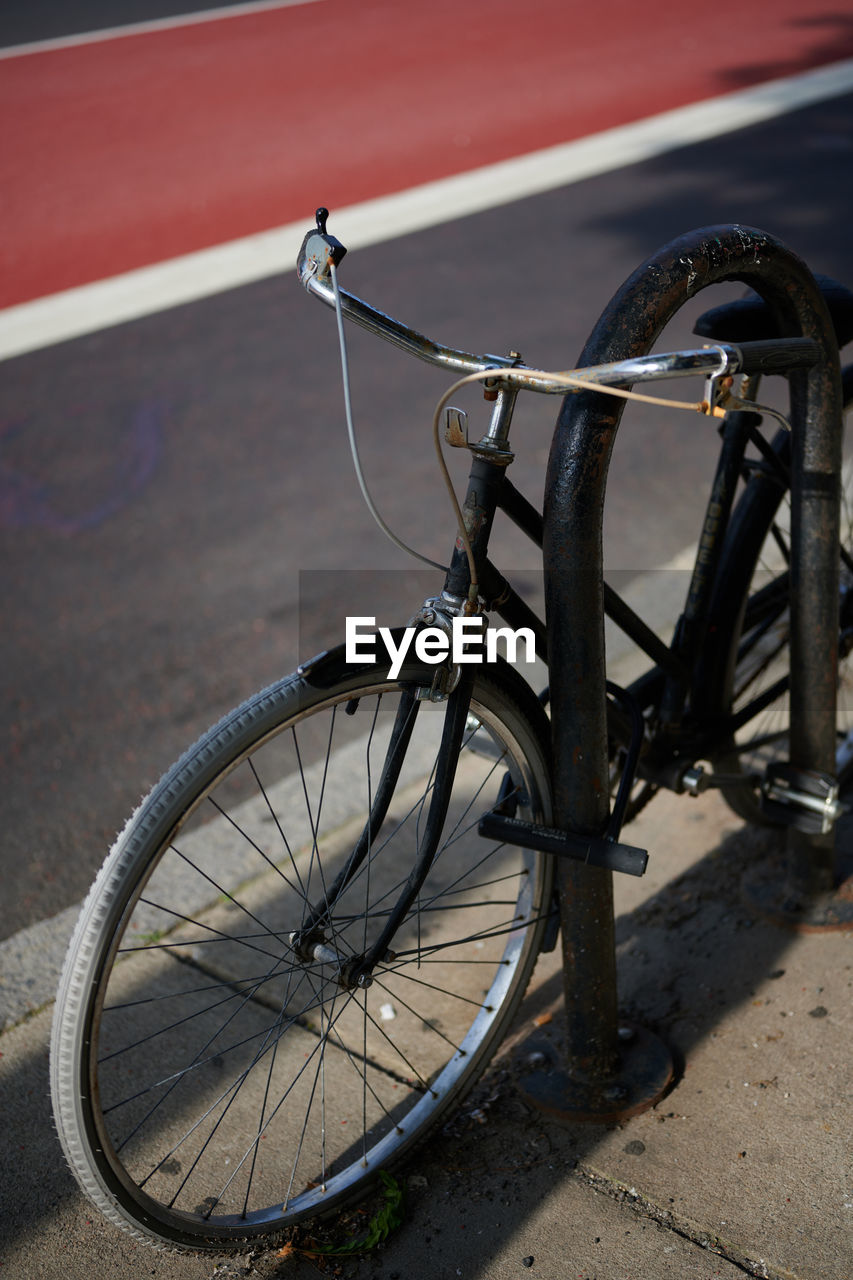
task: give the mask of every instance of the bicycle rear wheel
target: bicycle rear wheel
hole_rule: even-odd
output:
[[[744,820],[762,825],[774,825],[761,808],[758,784],[769,762],[788,759],[790,646],[790,489],[765,467],[753,473],[734,511],[711,608],[711,633],[715,638],[715,653],[707,683],[709,712],[715,716],[742,715],[745,721],[712,762],[716,773],[744,775],[744,782],[724,786],[723,793],[731,808]],[[842,553],[840,583],[836,726],[838,745],[836,772],[842,784],[851,773],[851,757],[847,739],[853,725],[853,571]],[[853,459],[845,455],[842,473],[840,550],[853,556]],[[789,436],[782,431],[773,442],[774,453],[787,464]]]
[[[50,1074],[58,1132],[70,1164],[84,1191],[113,1222],[160,1246],[226,1249],[338,1208],[361,1194],[445,1116],[477,1078],[502,1037],[527,985],[551,905],[551,859],[479,838],[476,820],[499,798],[516,797],[519,815],[549,820],[547,719],[521,678],[505,666],[479,668],[446,819],[428,877],[367,989],[340,985],[341,962],[370,946],[399,898],[425,825],[446,705],[416,701],[413,689],[431,683],[434,667],[408,666],[395,682],[379,667],[350,668],[337,650],[250,700],[202,738],[155,787],[117,841],[87,900],[66,961],[55,1016]],[[380,830],[370,830],[394,721],[412,729],[403,764]],[[318,903],[327,907],[307,949],[291,941]],[[343,881],[334,882],[364,833],[370,853]]]

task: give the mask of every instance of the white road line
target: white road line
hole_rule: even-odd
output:
[[[196,12],[73,34],[66,36],[19,44],[0,48],[0,60],[49,52],[126,37],[173,29],[261,12],[321,2],[321,0],[253,0],[249,3],[238,4],[203,10]]]
[[[676,149],[752,125],[853,90],[853,58],[829,66],[667,112],[631,124],[333,212],[332,230],[354,250],[560,187]],[[304,219],[281,227],[6,309],[0,313],[0,359],[5,359],[208,296],[282,272],[293,272],[297,250],[313,219],[313,209],[306,209]]]

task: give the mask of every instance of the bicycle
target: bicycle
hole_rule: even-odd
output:
[[[320,212],[298,258],[299,280],[328,306],[412,354],[483,385],[492,409],[484,435],[471,443],[460,411],[447,411],[446,441],[472,453],[471,473],[443,589],[424,603],[410,623],[440,650],[456,619],[468,620],[467,641],[440,663],[408,650],[392,678],[389,660],[347,662],[344,645],[322,653],[237,708],[191,747],[144,800],[119,837],[86,901],[69,950],[57,1000],[50,1065],[59,1138],[80,1186],[109,1219],[149,1244],[221,1251],[280,1233],[359,1197],[445,1118],[483,1071],[518,1008],[537,956],[557,941],[553,855],[641,875],[647,854],[620,842],[621,827],[660,787],[689,792],[717,784],[738,814],[752,821],[796,820],[804,830],[827,832],[839,812],[838,787],[851,773],[847,710],[839,698],[836,777],[786,767],[791,583],[787,507],[792,474],[785,428],[768,440],[760,427],[782,415],[755,400],[763,371],[796,379],[820,357],[815,340],[774,335],[768,307],[757,295],[707,313],[696,327],[713,345],[550,373],[529,369],[518,356],[476,356],[437,345],[340,290],[336,278],[343,251]],[[476,663],[485,614],[495,611],[513,629],[529,628],[547,661],[550,632],[487,557],[492,522],[500,509],[542,547],[544,518],[508,481],[509,431],[520,391],[575,397],[636,396],[635,384],[691,375],[705,378],[703,399],[686,405],[720,424],[721,452],[684,615],[667,644],[607,588],[605,609],[653,663],[627,690],[608,686],[606,744],[614,801],[606,829],[589,834],[554,829],[551,731],[546,703],[508,662]],[[853,523],[848,512],[840,545],[839,652],[846,659],[853,634]],[[853,338],[853,293],[823,281],[839,346]]]

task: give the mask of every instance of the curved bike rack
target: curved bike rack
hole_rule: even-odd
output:
[[[795,254],[763,232],[734,225],[706,228],[677,239],[637,269],[606,307],[577,362],[582,367],[644,354],[684,302],[711,284],[739,280],[764,297],[783,336],[803,336],[818,342],[821,358],[811,370],[792,373],[792,578],[790,750],[793,764],[804,770],[835,774],[835,662],[838,634],[838,501],[841,455],[841,398],[838,353],[828,312],[811,272]],[[554,755],[555,826],[586,836],[600,834],[607,826],[609,803],[605,676],[602,537],[604,499],[609,462],[624,403],[593,391],[566,396],[555,430],[547,469],[543,545]],[[654,1105],[673,1075],[668,1052],[656,1036],[618,1024],[612,872],[559,859],[557,863],[568,1035],[566,1072],[528,1076],[525,1091],[540,1108],[574,1119],[620,1120]],[[835,872],[833,835],[813,835],[789,829],[787,895],[801,901],[832,890]],[[834,658],[818,671],[803,666],[799,656],[816,648]]]

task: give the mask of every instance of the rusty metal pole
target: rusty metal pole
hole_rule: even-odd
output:
[[[811,273],[797,256],[767,234],[736,225],[703,229],[676,240],[645,263],[627,280],[603,313],[577,362],[581,367],[647,353],[662,329],[688,299],[712,283],[742,281],[764,297],[783,335],[812,337],[822,349],[818,366],[792,378],[793,444],[793,504],[791,755],[801,768],[835,772],[835,679],[838,621],[838,499],[840,464],[840,385],[837,349],[829,316]],[[597,392],[567,395],[556,428],[548,464],[544,514],[544,561],[554,756],[555,826],[584,835],[600,834],[606,826],[609,804],[603,605],[602,525],[606,478],[623,402]],[[566,1072],[529,1078],[527,1092],[543,1109],[572,1118],[618,1120],[654,1104],[670,1080],[667,1054],[655,1037],[619,1027],[611,873],[560,859],[558,865],[568,1040]],[[834,873],[831,839],[798,835],[791,841],[791,879],[813,889],[831,884]],[[802,655],[819,647],[827,663],[803,666]]]

